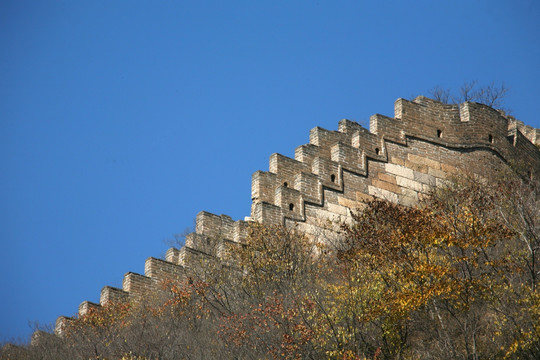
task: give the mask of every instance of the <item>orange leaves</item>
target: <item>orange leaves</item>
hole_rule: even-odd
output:
[[[90,308],[85,315],[82,316],[69,323],[67,333],[86,328],[96,329],[109,327],[115,325],[122,327],[128,326],[129,323],[127,319],[132,307],[130,303],[126,302],[111,302],[100,308]]]
[[[513,235],[497,217],[489,214],[495,198],[484,193],[477,193],[458,188],[444,199],[434,197],[421,208],[409,208],[376,199],[368,203],[364,210],[353,215],[354,223],[342,225],[342,230],[345,237],[338,254],[343,269],[341,281],[333,285],[339,310],[333,314],[335,321],[356,321],[365,326],[380,326],[381,339],[387,339],[382,353],[389,354],[400,353],[407,342],[410,321],[417,323],[421,313],[438,314],[439,324],[446,332],[451,323],[463,324],[476,318],[470,314],[490,299],[500,299],[493,293],[503,291],[505,279],[500,276],[511,268],[505,242],[511,240]],[[471,336],[463,328],[460,336]],[[440,309],[447,311],[443,316]]]
[[[232,342],[235,346],[254,350],[259,348],[265,350],[273,359],[301,359],[301,347],[313,340],[313,331],[305,322],[302,316],[305,310],[312,306],[308,303],[297,302],[287,304],[284,298],[277,294],[263,298],[261,303],[251,305],[241,313],[232,314],[222,319],[220,334],[227,341]]]
[[[375,359],[462,358],[535,358],[540,352],[540,297],[535,277],[538,273],[538,227],[531,217],[539,212],[531,208],[521,217],[532,225],[528,230],[517,231],[519,208],[508,205],[502,206],[500,197],[474,183],[472,187],[454,186],[436,194],[419,208],[409,208],[378,200],[367,203],[363,211],[353,214],[353,221],[341,227],[341,239],[329,241],[323,247],[286,228],[251,225],[244,243],[229,245],[225,264],[215,257],[207,261],[201,269],[193,268],[189,283],[167,282],[163,284],[164,295],[150,301],[88,314],[78,325],[92,329],[128,328],[135,323],[152,323],[152,330],[158,334],[163,323],[173,323],[155,347],[178,338],[178,328],[191,331],[182,339],[180,348],[190,350],[199,343],[198,351],[210,348],[211,358],[317,359],[321,358],[355,360]]]

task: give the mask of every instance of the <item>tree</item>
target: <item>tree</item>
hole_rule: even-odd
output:
[[[409,208],[379,200],[368,203],[366,209],[353,215],[354,223],[343,225],[344,237],[338,252],[342,277],[335,283],[333,327],[339,328],[357,356],[374,356],[377,349],[383,358],[431,358],[446,359],[509,358],[534,359],[540,356],[540,325],[538,293],[534,278],[538,273],[537,257],[539,226],[538,185],[515,176],[488,183],[473,179],[466,179],[439,190],[418,208]]]
[[[453,94],[451,90],[437,86],[429,91],[429,95],[436,100],[448,104],[457,104],[469,101],[478,102],[499,109],[503,109],[504,104],[504,100],[508,93],[509,89],[504,83],[497,85],[493,82],[485,86],[477,87],[477,81],[472,81],[466,82],[458,89],[458,94]]]
[[[0,359],[127,359],[131,360],[166,359],[330,359],[353,360],[376,359],[540,359],[540,297],[538,284],[540,237],[540,192],[538,183],[511,173],[489,181],[464,177],[435,191],[416,207],[406,207],[375,199],[353,213],[351,222],[340,225],[339,238],[331,242],[315,241],[289,228],[251,224],[244,242],[230,244],[222,257],[203,257],[191,267],[189,280],[164,281],[160,291],[123,303],[113,303],[94,309],[68,324],[62,337],[44,333],[27,347],[4,347],[0,352]]]

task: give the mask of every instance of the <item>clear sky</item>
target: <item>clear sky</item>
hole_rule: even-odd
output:
[[[340,119],[347,118],[365,124],[374,112],[392,116],[394,100],[426,93],[435,86],[457,88],[466,81],[505,83],[511,89],[505,104],[519,120],[540,128],[540,2],[534,0],[404,1],[373,0],[265,1],[127,1],[47,1],[1,0],[0,11],[0,342],[30,336],[29,323],[51,324],[60,315],[73,315],[83,300],[98,302],[103,285],[120,286],[124,272],[144,272],[145,258],[162,256],[168,248],[165,242],[192,225],[196,214],[202,210],[242,219],[250,213],[251,173],[268,169],[268,158],[274,151],[293,157],[295,147],[308,142],[310,129],[317,126],[335,130]]]

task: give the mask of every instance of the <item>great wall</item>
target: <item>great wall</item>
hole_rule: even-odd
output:
[[[252,202],[251,215],[244,220],[234,221],[228,216],[201,212],[197,215],[195,232],[187,235],[182,249],[170,248],[164,260],[152,257],[146,259],[144,275],[129,272],[123,277],[122,289],[106,286],[101,291],[99,304],[85,301],[78,307],[79,316],[110,302],[137,297],[156,288],[162,280],[183,277],[198,257],[221,257],[225,242],[238,242],[245,237],[249,221],[292,226],[308,234],[318,234],[327,231],[328,221],[342,221],[348,219],[350,211],[372,196],[379,197],[404,205],[413,205],[431,189],[463,171],[483,176],[513,164],[520,164],[522,175],[535,179],[540,178],[540,131],[483,104],[468,102],[457,105],[447,105],[421,96],[411,101],[400,99],[396,100],[394,118],[376,114],[370,117],[370,131],[349,120],[340,120],[337,132],[317,127],[310,131],[310,143],[296,147],[294,160],[276,153],[270,156],[269,171],[256,171],[252,177]],[[62,325],[71,319],[62,315],[57,321],[56,329],[61,333]]]

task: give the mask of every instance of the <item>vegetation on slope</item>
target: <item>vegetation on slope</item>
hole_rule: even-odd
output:
[[[354,213],[350,224],[341,224],[338,239],[308,239],[294,230],[253,224],[244,244],[231,244],[225,252],[225,262],[204,257],[186,280],[163,282],[163,291],[127,303],[110,304],[75,320],[65,328],[63,337],[41,333],[31,345],[24,347],[4,346],[0,359],[373,359],[540,359],[540,293],[538,287],[540,239],[540,190],[537,183],[519,179],[490,183],[465,180],[439,190],[415,208],[407,208],[380,200],[373,200]]]

